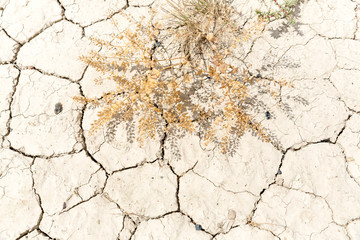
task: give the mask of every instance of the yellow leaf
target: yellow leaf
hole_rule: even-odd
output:
[[[221,80],[220,79],[220,74],[219,73],[215,73],[214,79],[217,81]]]
[[[230,73],[230,74],[234,74],[238,72],[238,68],[233,68]]]
[[[160,71],[156,69],[152,69],[152,73],[154,74],[156,78],[160,76],[161,72]]]
[[[191,75],[187,74],[185,74],[184,77],[184,79],[183,79],[185,83],[191,83],[192,79]]]
[[[209,75],[210,77],[214,76],[215,72],[215,71],[214,67],[210,66],[209,67]]]
[[[222,63],[219,67],[219,71],[224,74],[226,72],[228,65],[226,63]]]

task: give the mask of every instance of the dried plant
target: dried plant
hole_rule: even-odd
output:
[[[242,38],[233,36],[240,36],[244,37],[240,32],[233,18],[237,13],[228,0],[179,0],[176,2],[173,0],[167,0],[169,7],[162,9],[167,13],[172,24],[173,30],[171,33],[177,40],[181,48],[181,50],[190,61],[198,63],[199,59],[202,59],[212,51],[216,45],[213,44],[216,42],[221,44],[216,47],[228,48],[233,44],[237,44],[233,41],[236,40],[238,43]]]
[[[111,41],[106,41],[96,38],[91,39],[94,43],[101,47],[101,52],[92,51],[89,55],[80,57],[84,62],[101,72],[103,77],[96,80],[99,85],[106,79],[117,82],[117,89],[106,93],[100,98],[75,97],[76,101],[102,108],[98,115],[98,119],[92,124],[90,135],[107,124],[114,126],[117,122],[128,121],[127,129],[133,129],[134,120],[138,121],[137,140],[141,142],[147,137],[152,138],[160,137],[166,134],[174,142],[174,136],[183,136],[188,133],[198,133],[205,144],[213,143],[220,148],[222,153],[232,153],[240,136],[250,130],[261,139],[265,141],[271,141],[270,137],[258,122],[246,112],[251,104],[250,86],[257,85],[265,89],[276,98],[278,94],[271,90],[270,84],[284,86],[289,84],[285,81],[264,81],[251,75],[247,69],[232,65],[227,60],[233,53],[232,51],[240,41],[244,41],[253,33],[262,29],[263,22],[259,21],[249,30],[244,32],[236,28],[236,24],[232,17],[234,13],[224,0],[184,0],[177,6],[175,2],[169,1],[174,11],[168,10],[176,24],[176,28],[170,28],[160,31],[161,24],[141,21],[136,23],[130,16],[121,13],[137,27],[132,31],[128,30],[114,34]],[[166,50],[161,45],[161,31],[177,32],[180,37],[173,43],[181,45],[178,56],[171,58],[167,57]],[[202,19],[208,19],[201,25],[194,26]],[[206,61],[198,61],[199,54]],[[115,20],[114,25],[119,26]]]

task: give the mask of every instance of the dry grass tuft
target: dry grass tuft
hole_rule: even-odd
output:
[[[241,36],[239,28],[234,21],[234,17],[237,13],[228,0],[179,0],[176,2],[173,0],[167,0],[169,7],[164,9],[171,21],[173,29],[171,33],[177,40],[179,45],[181,46],[181,50],[190,61],[197,62],[202,57],[203,57],[216,48],[222,48],[226,49],[242,39],[234,36]]]

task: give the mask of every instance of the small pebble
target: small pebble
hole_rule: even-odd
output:
[[[67,208],[66,207],[66,202],[63,202],[63,209]]]
[[[195,229],[201,231],[199,230],[203,230],[202,226],[200,224],[196,224],[195,227]]]
[[[270,113],[271,112],[267,111],[265,113],[266,118],[269,120],[271,117]]]
[[[256,76],[256,78],[261,78],[261,76],[259,72]]]
[[[280,185],[281,187],[283,185],[284,181],[284,179],[280,177],[276,179],[276,184]]]
[[[57,114],[61,113],[63,109],[63,107],[61,103],[56,103],[55,106],[54,113]]]
[[[230,220],[235,220],[236,218],[236,212],[234,210],[230,209],[229,211],[228,209],[228,214],[227,218]]]
[[[279,169],[277,173],[278,174],[282,174],[282,171]]]

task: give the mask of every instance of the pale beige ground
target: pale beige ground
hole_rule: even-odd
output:
[[[248,134],[243,137],[233,157],[224,157],[215,150],[202,148],[199,137],[190,135],[179,140],[181,160],[176,160],[169,149],[169,139],[147,141],[142,148],[138,143],[127,143],[125,125],[120,125],[113,141],[105,141],[104,130],[91,138],[87,133],[95,117],[97,111],[73,102],[72,97],[81,94],[94,98],[113,86],[109,83],[100,87],[91,82],[98,74],[77,58],[90,50],[89,36],[108,36],[113,30],[108,14],[108,8],[117,13],[111,17],[120,19],[118,12],[125,11],[137,18],[143,15],[148,16],[150,8],[159,9],[161,0],[0,0],[0,125],[0,240],[26,239],[41,240],[55,239],[68,240],[204,240],[230,240],[239,239],[272,240],[356,240],[360,238],[360,0],[304,0],[296,10],[296,26],[287,26],[285,20],[278,20],[269,24],[265,32],[239,48],[238,59],[250,66],[251,71],[259,73],[265,78],[284,78],[294,83],[294,88],[281,88],[281,105],[263,95],[262,100],[267,103],[272,117],[266,120],[265,112],[257,113],[256,118],[276,136],[281,145],[265,143]],[[241,21],[255,18],[255,8],[267,8],[269,1],[251,0],[235,0],[233,4],[244,14]],[[292,111],[291,117],[279,106],[288,106]],[[63,109],[54,110],[59,102]],[[123,21],[124,30],[128,23]]]

